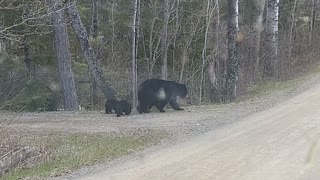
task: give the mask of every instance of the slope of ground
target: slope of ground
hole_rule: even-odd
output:
[[[319,144],[320,136],[320,84],[314,88],[284,103],[279,104],[271,109],[255,114],[246,118],[242,121],[223,127],[218,130],[212,131],[189,141],[166,148],[144,156],[136,160],[127,162],[120,166],[114,167],[105,171],[82,178],[87,180],[112,179],[148,180],[153,179],[212,179],[219,180],[244,179],[249,180],[264,179],[281,180],[285,179],[296,180],[304,179],[313,180],[318,180],[320,177],[320,148]]]

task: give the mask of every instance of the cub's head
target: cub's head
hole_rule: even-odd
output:
[[[131,112],[132,108],[132,103],[127,104],[129,105],[127,109],[126,108],[125,112],[128,116]]]

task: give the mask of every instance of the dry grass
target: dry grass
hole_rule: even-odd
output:
[[[80,167],[93,164],[100,160],[110,160],[124,156],[125,156],[131,153],[156,144],[162,141],[163,139],[168,137],[167,133],[156,131],[146,131],[148,130],[127,134],[119,134],[115,135],[101,134],[74,134],[34,135],[17,138],[23,144],[28,144],[36,150],[35,156],[29,159],[17,168],[10,171],[0,178],[1,179],[18,179],[29,178],[34,179],[51,176],[57,176],[63,174]]]

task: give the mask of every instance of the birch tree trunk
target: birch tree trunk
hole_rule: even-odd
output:
[[[69,39],[66,24],[64,18],[63,3],[59,0],[47,0],[48,6],[53,7],[53,11],[51,14],[51,19],[53,24],[54,36],[54,45],[58,62],[58,66],[59,76],[64,103],[64,110],[69,111],[79,110],[79,105],[77,101],[77,95],[74,80],[73,73],[71,67],[71,56],[69,48],[70,48],[69,43]]]
[[[185,48],[183,48],[181,56],[181,66],[179,78],[179,83],[182,83],[184,73],[185,65],[188,60],[188,58],[187,47]]]
[[[266,23],[266,45],[267,55],[265,67],[265,73],[267,77],[271,77],[275,79],[279,78],[279,65],[278,52],[278,26],[279,6],[279,0],[268,0],[267,2]]]
[[[72,27],[79,42],[86,61],[89,67],[89,69],[97,83],[98,86],[102,91],[107,99],[115,99],[116,95],[114,90],[112,86],[105,78],[101,67],[99,66],[98,65],[96,56],[94,50],[91,45],[89,41],[88,35],[84,26],[81,20],[75,1],[70,1],[67,7],[68,12],[71,22]]]
[[[162,38],[161,50],[162,54],[162,70],[161,68],[162,75],[162,79],[167,80],[168,76],[167,61],[167,53],[168,47],[167,49],[168,31],[168,23],[170,14],[169,9],[169,0],[164,0],[164,8],[163,21]]]
[[[237,85],[239,77],[238,76],[240,55],[239,50],[239,45],[237,41],[237,36],[239,31],[238,22],[239,11],[238,10],[239,1],[237,0],[228,0],[228,52],[227,69],[226,90],[226,99],[229,101],[233,101],[236,99],[237,93]]]
[[[263,29],[263,16],[265,5],[265,0],[256,0],[256,4],[258,13],[256,20],[255,29],[255,41],[256,39],[255,46],[255,52],[254,57],[255,55],[254,72],[253,77],[254,81],[258,80],[260,77],[260,72],[259,68],[260,60],[260,49],[261,37],[261,33]]]
[[[134,9],[132,23],[132,43],[131,47],[132,65],[132,102],[134,107],[136,107],[137,103],[137,80],[137,52],[138,48],[137,45],[139,21],[140,7],[140,0],[135,0],[134,3]]]
[[[220,47],[219,43],[220,27],[220,5],[219,0],[215,0],[216,15],[215,17],[216,21],[215,26],[214,49],[212,53],[212,58],[209,62],[208,72],[210,81],[210,98],[211,102],[220,102],[222,97],[221,96],[221,89],[219,88],[218,77],[220,77],[216,74],[219,73],[219,66],[218,57],[214,54],[218,54],[216,53],[219,52]]]

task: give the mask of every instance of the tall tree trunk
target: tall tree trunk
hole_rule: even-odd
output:
[[[199,101],[201,104],[202,100],[202,92],[204,77],[204,71],[205,65],[207,61],[207,45],[208,33],[211,20],[211,16],[212,16],[213,9],[211,9],[211,0],[207,0],[206,20],[206,28],[204,36],[204,45],[202,51],[202,60],[201,75],[200,84]]]
[[[6,45],[4,41],[4,39],[0,39],[0,54],[1,56],[0,57],[6,53]]]
[[[315,22],[317,13],[318,4],[318,0],[311,0],[312,2],[311,7],[312,5],[311,9],[310,18],[310,25],[309,29],[310,27],[309,38],[309,44],[312,46],[310,47],[314,47],[310,44],[312,44],[313,32],[315,26]]]
[[[185,65],[188,60],[188,57],[187,48],[183,48],[181,56],[181,68],[179,78],[179,83],[182,83],[184,73]]]
[[[180,0],[175,0],[176,2],[176,9],[175,26],[173,43],[172,58],[173,56],[172,61],[172,71],[173,73],[171,74],[175,74],[175,69],[176,53],[175,55],[176,51],[176,45],[179,29],[180,31]]]
[[[111,45],[111,56],[112,62],[114,62],[114,58],[115,52],[114,54],[114,49],[115,35],[116,37],[115,32],[115,27],[114,14],[115,0],[112,0],[111,13],[111,24],[112,30]]]
[[[23,42],[24,56],[24,61],[28,70],[29,70],[30,75],[31,73],[31,62],[30,51],[28,42],[28,38],[26,36],[23,38]]]
[[[58,68],[60,81],[64,102],[64,108],[66,111],[79,110],[79,105],[77,101],[77,95],[75,86],[74,79],[71,67],[71,56],[69,48],[69,41],[67,29],[66,24],[64,18],[64,11],[62,10],[63,6],[62,2],[59,0],[47,0],[49,7],[53,7],[53,13],[51,14],[51,18],[53,23],[54,35],[54,44],[56,52],[58,63]]]
[[[220,27],[220,7],[219,0],[215,0],[215,8],[217,9],[216,14],[215,32],[214,43],[214,49],[211,55],[212,57],[210,61],[209,62],[208,72],[210,81],[210,98],[211,102],[220,102],[222,97],[221,96],[221,90],[219,87],[219,82],[218,84],[219,78],[218,74],[219,72],[219,64],[218,57],[214,54],[218,54],[216,53],[219,52],[220,47],[219,43]]]
[[[256,0],[257,12],[258,13],[257,15],[255,27],[255,52],[254,56],[255,58],[254,69],[253,80],[255,81],[259,80],[260,76],[259,63],[260,65],[260,55],[261,37],[261,33],[263,29],[263,16],[265,5],[265,0]]]
[[[96,39],[98,35],[98,0],[91,0],[91,19],[90,34],[94,40],[95,39]],[[91,97],[92,105],[94,105],[98,103],[99,101],[98,93],[98,89],[97,84],[95,80],[90,73],[91,79]],[[97,51],[97,57],[98,55],[98,51],[99,47],[96,47]],[[99,64],[99,62],[97,58],[96,60],[98,61],[97,64]]]
[[[237,85],[239,77],[238,76],[240,55],[239,50],[239,45],[237,41],[237,36],[239,32],[238,21],[239,12],[238,14],[239,1],[237,0],[228,0],[228,54],[227,69],[226,90],[226,99],[229,101],[233,101],[236,99],[237,93]]]
[[[76,2],[74,1],[69,2],[69,3],[67,8],[73,29],[77,38],[79,42],[86,61],[89,67],[89,69],[97,83],[99,88],[101,89],[107,99],[115,99],[116,95],[114,90],[112,86],[105,78],[102,69],[97,63],[97,58],[93,49],[89,41],[88,35],[82,22],[77,8],[76,6]]]
[[[132,66],[132,102],[134,107],[136,107],[137,103],[137,80],[137,53],[138,47],[137,43],[138,39],[138,33],[140,8],[140,0],[135,0],[134,3],[134,9],[132,23],[132,43],[131,48]]]
[[[91,0],[91,21],[90,34],[93,38],[97,38],[98,32],[98,0]]]
[[[167,45],[168,35],[168,23],[170,14],[169,9],[169,0],[164,0],[164,8],[163,21],[162,38],[161,50],[162,54],[161,53],[162,57],[162,79],[167,80],[168,76],[167,59],[167,53],[168,49]]]
[[[213,102],[217,102],[217,103],[221,102],[221,89],[219,87],[218,78],[219,78],[217,74],[219,69],[218,66],[219,65],[216,59],[212,59],[214,60],[210,60],[208,68],[209,81],[210,93],[210,101]]]
[[[279,0],[268,0],[267,4],[266,23],[266,49],[267,54],[265,68],[265,73],[267,77],[271,77],[275,79],[279,79],[279,69],[280,71],[279,65],[280,65],[278,57],[278,26],[279,6]]]
[[[291,14],[291,22],[289,36],[289,53],[288,57],[289,63],[288,62],[289,66],[289,70],[290,69],[291,59],[292,57],[293,45],[294,47],[293,42],[293,32],[295,25],[295,14],[296,8],[298,1],[299,0],[295,0],[294,3],[293,8]]]

